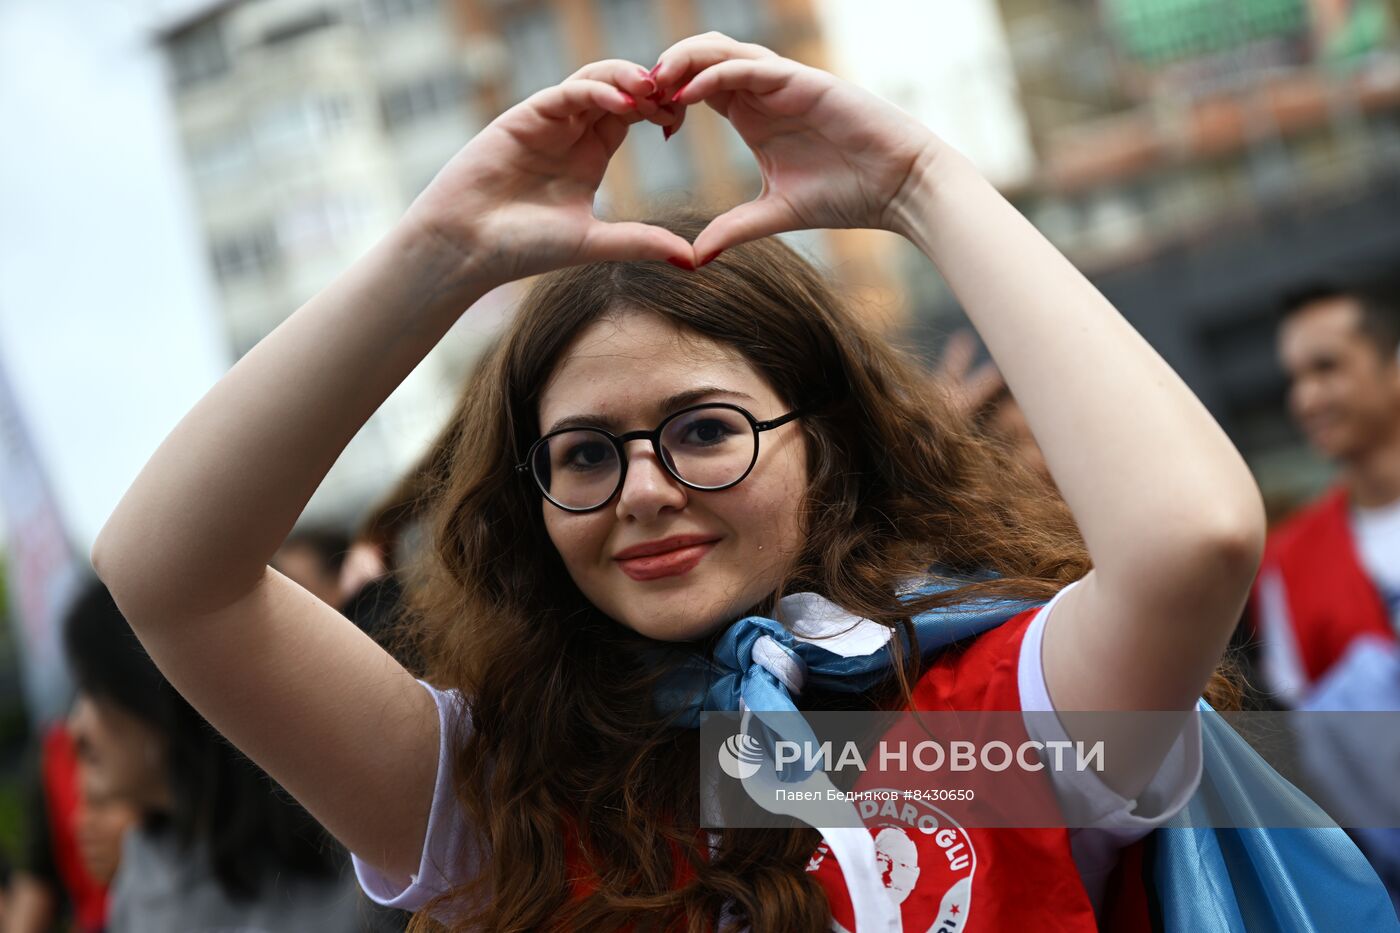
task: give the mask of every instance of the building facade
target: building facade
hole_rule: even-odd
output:
[[[1021,184],[1034,167],[1010,58],[993,0],[961,0],[953,14],[901,0],[765,0],[227,0],[164,27],[158,37],[169,65],[171,94],[232,346],[240,355],[322,288],[382,234],[455,151],[495,115],[588,62],[616,56],[650,65],[667,46],[688,35],[714,30],[848,76],[936,126],[1003,185]],[[690,108],[683,130],[667,142],[658,126],[634,127],[598,192],[599,215],[616,218],[646,216],[680,204],[715,213],[757,194],[762,185],[752,154],[727,122],[702,105]],[[511,300],[508,294],[474,311],[459,337],[437,351],[357,437],[311,503],[313,516],[346,517],[361,507],[413,459],[443,415],[466,369]],[[854,306],[894,334],[906,328],[912,305],[902,270],[909,247],[892,234],[865,230],[797,231],[784,239],[828,268]]]
[[[481,125],[472,97],[473,73],[450,6],[436,0],[246,0],[213,4],[159,32],[182,145],[232,348],[240,356],[365,252],[399,217],[419,191]],[[308,507],[308,519],[346,524],[410,464],[447,414],[463,374],[498,319],[501,301],[479,306],[390,398],[352,442]]]
[[[1033,222],[1073,258],[1193,387],[1247,457],[1277,515],[1326,484],[1331,468],[1311,454],[1285,412],[1286,379],[1274,356],[1275,313],[1284,295],[1313,280],[1341,278],[1383,282],[1400,274],[1400,35],[1400,4],[1387,0],[999,0],[1037,161],[1027,182],[1004,189]]]

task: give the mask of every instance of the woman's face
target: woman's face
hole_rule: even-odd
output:
[[[800,552],[803,534],[798,508],[807,486],[807,466],[801,418],[759,434],[759,457],[749,475],[737,485],[720,491],[697,491],[681,485],[662,468],[648,439],[627,442],[628,464],[623,488],[603,507],[590,513],[570,513],[543,502],[546,530],[583,595],[611,618],[650,638],[666,641],[694,640],[735,619],[769,595]],[[591,324],[577,336],[547,384],[540,400],[539,427],[542,435],[567,416],[596,415],[613,434],[656,427],[671,411],[708,401],[736,403],[761,421],[787,414],[791,407],[737,351],[647,313],[627,312]],[[668,557],[622,561],[616,555],[628,548],[681,535],[702,537],[707,543],[677,551]],[[701,387],[715,387],[716,391],[668,408],[661,407],[667,397]]]
[[[67,726],[72,736],[83,779],[83,790],[88,799],[125,802],[141,810],[163,810],[169,807],[170,797],[166,774],[167,749],[165,741],[158,731],[116,704],[97,700],[85,693],[79,692],[69,714]]]

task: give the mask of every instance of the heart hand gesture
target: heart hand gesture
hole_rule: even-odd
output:
[[[669,259],[688,266],[694,262],[691,244],[665,229],[640,223],[606,223],[593,216],[594,199],[608,164],[632,124],[647,118],[667,126],[678,121],[679,110],[648,99],[657,89],[644,68],[626,61],[612,60],[589,64],[560,84],[540,91],[498,116],[454,156],[413,203],[404,217],[449,264],[449,288],[468,279],[492,285],[570,265],[608,260]]]
[[[540,91],[500,115],[453,158],[411,206],[405,217],[448,261],[451,278],[495,284],[573,264],[613,260],[665,260],[687,267],[702,264],[729,246],[780,232],[812,228],[865,227],[902,231],[900,210],[943,146],[934,134],[896,107],[828,73],[781,57],[765,48],[712,33],[683,40],[667,50],[651,73],[631,62],[612,60],[589,64],[560,84]],[[667,230],[641,223],[606,223],[593,216],[593,204],[607,165],[633,124],[646,119],[675,131],[683,119],[685,107],[702,101],[727,118],[754,152],[765,184],[760,196],[717,217],[692,245]]]
[[[685,106],[703,101],[728,119],[755,154],[764,182],[760,196],[717,217],[695,242],[695,253],[703,263],[728,246],[780,232],[811,228],[865,227],[900,231],[900,207],[923,168],[931,163],[944,144],[921,123],[882,99],[821,70],[786,59],[761,46],[738,42],[716,32],[683,40],[664,52],[651,76],[666,94],[661,101]]]

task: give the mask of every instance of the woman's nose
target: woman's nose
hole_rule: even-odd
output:
[[[653,517],[664,508],[682,508],[687,500],[687,490],[660,463],[649,441],[641,439],[624,444],[627,451],[627,467],[623,485],[618,497],[618,518],[629,516],[644,520]]]

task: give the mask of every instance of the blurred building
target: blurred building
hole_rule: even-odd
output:
[[[1285,378],[1274,357],[1273,313],[1282,295],[1311,279],[1339,275],[1374,278],[1400,274],[1400,49],[1396,32],[1400,3],[1388,0],[998,0],[1034,154],[1034,171],[1002,188],[1036,224],[1076,261],[1193,387],[1249,459],[1268,497],[1283,504],[1306,495],[1326,480],[1328,468],[1311,456],[1285,415]],[[917,271],[910,271],[923,300],[916,314],[926,325],[943,320],[951,303]]]
[[[459,147],[499,112],[591,61],[618,56],[650,66],[667,46],[686,36],[713,30],[846,75],[935,125],[1003,185],[1021,185],[1035,169],[1027,126],[1017,95],[1012,62],[994,0],[962,0],[954,7],[896,0],[498,0],[225,0],[206,4],[160,31],[177,119],[232,345],[240,355],[326,284],[379,237]],[[753,156],[729,124],[704,106],[695,106],[670,142],[656,126],[637,126],[615,159],[599,193],[600,215],[635,218],[678,203],[716,212],[755,195],[762,187]],[[361,432],[313,499],[309,511],[325,519],[351,516],[408,464],[440,420],[492,317],[477,310],[474,331],[438,350]],[[827,265],[860,309],[891,329],[906,324],[910,310],[895,236],[872,230],[785,234],[790,243]]]
[[[617,56],[647,65],[678,38],[713,29],[843,75],[903,107],[965,153],[1089,274],[1190,384],[1241,447],[1271,497],[1301,497],[1327,478],[1285,417],[1283,376],[1274,360],[1272,311],[1280,296],[1309,278],[1400,270],[1400,59],[1396,31],[1400,0],[960,0],[956,5],[894,0],[224,0],[161,31],[176,111],[234,349],[243,353],[370,246],[469,136],[506,108],[593,60]],[[752,155],[727,123],[702,105],[668,143],[657,126],[637,125],[612,164],[598,198],[602,216],[636,218],[675,202],[717,211],[756,194],[761,185]],[[314,501],[324,514],[350,514],[408,464],[444,414],[465,367],[509,300],[473,314],[476,331],[446,342],[363,430]],[[804,231],[787,238],[829,267],[857,306],[892,329],[932,346],[956,319],[955,302],[925,259],[893,235],[871,231]]]
[[[348,266],[386,231],[436,172],[481,125],[471,94],[472,71],[449,6],[436,0],[235,0],[204,5],[193,15],[165,26],[159,34],[186,159],[232,346],[240,356]],[[489,311],[479,309],[469,327],[458,328],[398,390],[351,444],[309,506],[311,517],[347,521],[406,467],[441,421],[488,325]]]
[[[857,5],[837,0],[456,0],[472,57],[497,65],[481,69],[475,96],[478,112],[491,117],[532,93],[558,81],[587,62],[618,57],[650,67],[664,49],[684,37],[714,30],[743,41],[755,42],[803,62],[849,73],[865,71],[887,79],[892,45],[885,24],[901,17],[883,15],[883,7],[898,8],[904,19],[930,20],[929,5],[875,0]],[[639,217],[674,204],[694,205],[716,213],[757,194],[762,187],[752,153],[728,123],[703,105],[689,108],[683,130],[667,142],[658,126],[636,126],[611,165],[600,194],[599,211],[606,217]],[[785,237],[810,256],[826,264],[867,313],[888,327],[902,324],[909,309],[888,234],[864,231],[802,231]],[[923,103],[907,59],[885,91]],[[991,0],[962,0],[966,9],[987,11],[986,23],[997,24]],[[908,55],[915,60],[925,49],[913,48]]]

